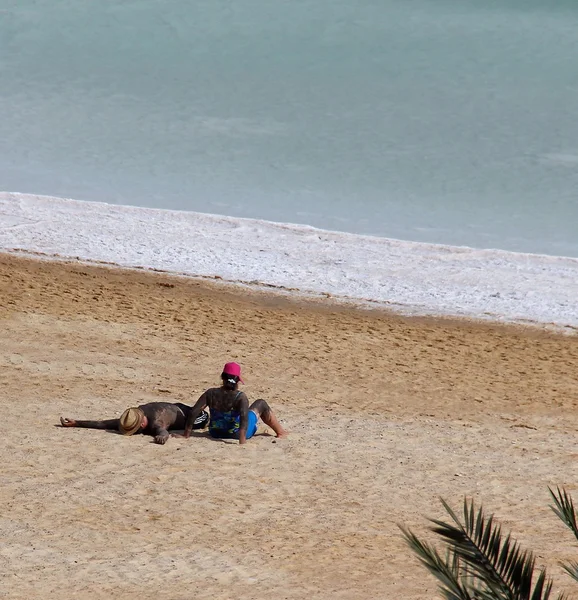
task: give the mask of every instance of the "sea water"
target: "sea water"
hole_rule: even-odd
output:
[[[573,0],[274,0],[0,0],[0,189],[120,204],[186,210],[309,225],[326,229],[415,241],[578,257],[578,61],[578,4]]]
[[[18,249],[222,279],[292,293],[313,294],[416,314],[440,314],[534,323],[574,332],[578,324],[578,118],[578,5],[572,0],[551,2],[532,0],[275,0],[0,0],[0,188],[13,193],[0,194],[0,250]]]

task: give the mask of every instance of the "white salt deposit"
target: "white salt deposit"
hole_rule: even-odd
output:
[[[418,243],[328,231],[302,226],[187,212],[121,206],[40,196],[0,192],[0,250],[36,252],[65,258],[72,257],[87,261],[104,261],[124,267],[140,267],[158,269],[195,277],[219,277],[229,282],[255,286],[271,286],[283,292],[306,295],[328,295],[335,300],[389,308],[405,314],[463,316],[507,322],[533,324],[570,332],[578,331],[578,259]]]

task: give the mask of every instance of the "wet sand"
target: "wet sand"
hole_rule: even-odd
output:
[[[407,548],[397,526],[402,523],[427,536],[425,517],[443,517],[440,495],[458,509],[465,494],[474,498],[538,555],[563,590],[574,587],[557,562],[575,556],[572,536],[551,512],[547,486],[564,485],[577,497],[578,337],[551,334],[535,329],[455,320],[404,318],[389,313],[333,306],[320,300],[305,301],[164,274],[0,254],[1,382],[4,421],[0,495],[0,596],[9,599],[87,598],[256,599],[266,598],[372,600],[376,598],[415,600],[436,597],[436,583]],[[162,447],[146,437],[58,427],[59,416],[89,419],[117,417],[128,406],[155,400],[194,402],[205,388],[216,385],[223,362],[241,362],[249,399],[267,398],[291,436],[277,441],[265,427],[244,447],[198,434],[189,440],[173,438]]]

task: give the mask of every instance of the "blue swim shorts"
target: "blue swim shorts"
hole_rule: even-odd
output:
[[[257,430],[258,418],[257,414],[252,410],[248,410],[248,422],[246,438],[249,439],[254,436]]]
[[[248,410],[248,423],[247,428],[246,439],[248,439],[255,435],[257,430],[258,418],[257,414],[252,410]],[[209,433],[212,437],[222,439],[238,439],[239,435],[237,430],[234,434],[224,430],[219,429],[215,429],[209,428]]]

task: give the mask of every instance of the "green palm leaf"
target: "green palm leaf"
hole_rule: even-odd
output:
[[[555,492],[550,488],[548,488],[555,505],[551,507],[553,511],[572,532],[578,540],[578,527],[575,508],[571,497],[564,488],[557,487]],[[565,570],[574,580],[578,581],[578,562],[562,563],[562,566]]]
[[[530,552],[522,550],[519,544],[509,535],[503,536],[500,525],[495,523],[493,515],[486,517],[481,507],[476,511],[473,500],[469,502],[465,498],[463,512],[463,525],[448,504],[442,498],[441,502],[453,521],[448,523],[437,519],[430,520],[434,525],[431,529],[446,542],[450,555],[454,557],[452,564],[458,564],[457,572],[453,572],[454,578],[467,568],[468,578],[457,579],[470,596],[444,596],[448,598],[472,598],[476,600],[549,600],[552,589],[552,582],[547,576],[545,570],[536,569],[534,555]],[[445,561],[445,566],[439,567],[439,554],[432,554],[433,549],[415,538],[413,542],[406,533],[406,539],[428,569],[442,581],[440,574],[446,576],[443,569],[448,567],[451,561]],[[451,586],[445,585],[455,593],[455,580]],[[563,600],[564,596],[559,595],[558,599]],[[421,547],[418,551],[418,542]]]
[[[446,600],[475,600],[475,597],[468,590],[467,573],[461,574],[458,556],[448,551],[444,560],[435,548],[427,543],[422,541],[410,530],[400,526],[400,528],[408,544],[416,554],[423,565],[438,579],[440,592]]]
[[[578,538],[578,528],[575,510],[571,496],[566,491],[564,488],[557,487],[555,492],[549,487],[548,489],[556,506],[551,506],[552,510],[573,533],[577,540]]]
[[[578,564],[577,562],[574,562],[570,563],[561,563],[561,565],[568,574],[576,581],[578,581]]]

